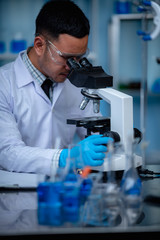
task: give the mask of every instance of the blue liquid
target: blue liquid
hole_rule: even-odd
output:
[[[140,179],[138,175],[135,171],[137,170],[130,168],[132,169],[129,169],[126,173],[125,177],[122,179],[121,184],[121,191],[122,191],[124,195],[141,195],[142,188],[142,184]]]
[[[91,192],[92,187],[92,183],[91,179],[84,179],[81,184],[80,189],[80,203],[83,204],[84,204]]]
[[[39,224],[45,225],[49,225],[58,226],[62,225],[62,183],[60,182],[54,182],[56,183],[48,182],[42,182],[44,183],[40,183],[37,189],[38,197],[38,220]]]
[[[77,178],[75,174],[70,172],[67,176],[64,182],[64,186],[63,201],[63,218],[64,222],[72,222],[70,223],[78,222],[79,218],[79,188],[77,184]]]

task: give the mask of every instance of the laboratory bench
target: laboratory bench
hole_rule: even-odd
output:
[[[35,239],[40,239],[44,238],[50,239],[54,239],[70,237],[97,237],[101,239],[107,238],[112,240],[117,239],[123,239],[132,240],[152,237],[154,239],[160,239],[160,176],[147,176],[142,179],[143,191],[143,200],[141,213],[135,224],[130,227],[121,216],[118,218],[113,226],[102,226],[98,227],[84,226],[72,226],[70,225],[61,227],[39,225],[37,215],[37,194],[36,189],[32,189],[28,190],[24,189],[18,190],[5,189],[1,189],[0,194],[0,239],[28,239],[32,237]],[[147,169],[157,172],[160,172],[160,165],[148,165]]]

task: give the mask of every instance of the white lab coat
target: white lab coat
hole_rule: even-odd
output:
[[[85,137],[86,131],[84,128],[78,128],[74,125],[67,125],[65,119],[89,116],[93,116],[93,106],[89,104],[84,111],[79,109],[79,105],[82,99],[82,96],[80,92],[81,89],[77,88],[70,83],[68,79],[63,83],[58,83],[53,92],[53,102],[52,104],[41,88],[33,78],[27,69],[21,57],[23,52],[21,52],[15,61],[0,68],[0,167],[9,171],[26,172],[33,172],[50,174],[50,170],[52,161],[54,166],[58,166],[59,154],[59,149],[67,148],[67,147],[73,140],[75,134],[77,131],[81,139]],[[60,138],[60,144],[56,150],[56,138]]]

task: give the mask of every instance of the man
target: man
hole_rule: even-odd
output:
[[[85,138],[85,129],[66,124],[66,119],[70,118],[92,116],[93,114],[92,106],[89,104],[85,111],[79,110],[79,104],[82,98],[80,90],[71,84],[67,78],[70,69],[67,65],[68,58],[73,57],[77,62],[87,51],[88,37],[90,28],[88,20],[78,6],[69,1],[53,1],[45,4],[38,15],[36,21],[36,32],[34,42],[34,46],[29,48],[25,51],[20,52],[19,56],[15,61],[0,68],[0,163],[0,167],[9,171],[42,173],[50,175],[51,168],[64,167],[66,164],[66,159],[68,155],[68,146],[73,140],[75,133],[79,135],[80,139],[84,139],[80,143],[82,150],[82,156],[86,165],[97,166],[103,164],[104,152],[108,149],[103,145],[108,142],[108,138],[98,135]],[[50,86],[49,90],[46,90],[46,79]]]

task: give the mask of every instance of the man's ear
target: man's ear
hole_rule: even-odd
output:
[[[41,56],[44,52],[46,47],[46,43],[45,39],[39,36],[36,36],[34,40],[34,48],[38,56]]]

